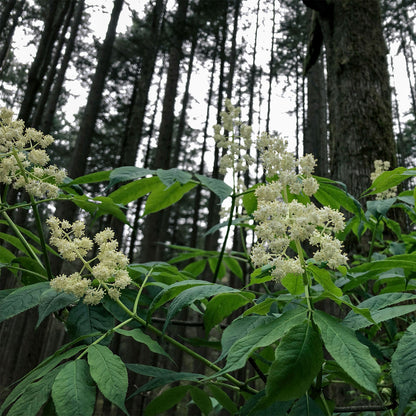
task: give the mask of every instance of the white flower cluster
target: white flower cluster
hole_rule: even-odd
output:
[[[68,276],[62,274],[51,280],[50,284],[55,290],[73,294],[79,298],[83,298],[83,303],[94,305],[100,303],[106,292],[112,299],[118,299],[120,295],[120,290],[125,288],[131,283],[131,279],[126,269],[128,262],[127,256],[117,250],[118,243],[114,238],[114,231],[108,228],[96,234],[93,241],[85,235],[85,224],[81,221],[77,221],[72,224],[65,220],[60,220],[55,217],[51,217],[46,221],[51,231],[50,243],[55,246],[60,254],[65,260],[72,261],[79,259],[83,262],[82,270]],[[93,247],[94,241],[98,246],[98,255],[88,261],[86,257]],[[91,275],[94,280],[89,279]]]
[[[273,266],[272,274],[274,278],[279,279],[290,273],[299,274],[304,273],[305,264],[300,255],[295,257],[287,255],[287,250],[293,241],[299,252],[301,243],[307,242],[316,248],[313,257],[315,261],[327,263],[328,267],[335,268],[346,263],[347,258],[342,252],[341,242],[333,235],[344,229],[344,219],[343,214],[328,207],[319,208],[312,203],[303,204],[296,200],[288,201],[288,188],[293,195],[303,193],[311,197],[319,188],[317,181],[311,176],[315,163],[313,156],[308,154],[297,161],[293,155],[287,152],[287,144],[279,138],[273,139],[264,133],[259,139],[259,148],[268,175],[273,176],[277,175],[277,180],[261,186],[256,189],[258,208],[253,215],[257,224],[256,228],[257,242],[252,249],[251,258],[255,268],[267,265]],[[296,173],[297,168],[301,173]]]
[[[225,174],[231,169],[234,174],[238,172],[245,172],[253,162],[253,158],[249,155],[249,151],[252,144],[252,128],[239,120],[240,112],[240,108],[234,107],[229,99],[225,100],[226,111],[221,112],[222,125],[214,125],[214,138],[216,142],[216,147],[226,150],[220,161],[220,173]],[[221,133],[221,128],[230,133],[227,135]]]
[[[376,178],[377,178],[384,172],[389,170],[390,168],[390,162],[386,161],[379,160],[375,160],[374,163],[374,172],[371,173],[370,178],[373,183]],[[384,199],[393,198],[397,196],[397,187],[395,186],[376,195],[376,200],[382,200]]]
[[[12,185],[15,189],[24,189],[31,195],[38,198],[56,198],[59,193],[58,185],[64,181],[66,174],[65,169],[59,169],[54,165],[48,165],[49,157],[45,149],[54,142],[51,135],[44,135],[39,131],[32,128],[25,129],[24,123],[21,119],[13,121],[13,112],[5,108],[0,108],[0,182],[8,185]]]

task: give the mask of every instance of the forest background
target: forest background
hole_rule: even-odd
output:
[[[392,166],[413,167],[415,147],[416,77],[414,20],[416,8],[412,0],[373,2],[381,7],[384,38],[388,49],[395,150],[391,152],[372,141],[373,151],[362,160],[345,157],[348,171],[339,169],[337,157],[330,154],[334,132],[330,130],[327,90],[326,59],[311,33],[312,11],[300,1],[188,1],[166,2],[159,0],[147,3],[143,9],[136,10],[134,3],[117,0],[108,5],[107,26],[102,37],[95,37],[91,17],[97,15],[97,5],[83,0],[47,1],[7,0],[0,4],[0,104],[13,109],[26,124],[53,135],[56,140],[52,156],[55,163],[67,168],[69,177],[75,178],[91,172],[129,166],[153,169],[179,168],[220,179],[219,166],[220,151],[214,146],[212,126],[219,121],[225,98],[230,97],[235,105],[242,106],[242,118],[257,131],[284,133],[296,155],[311,151],[318,160],[317,174],[345,182],[353,194],[358,195],[368,187],[374,160],[380,158],[391,161]],[[126,227],[118,218],[99,214],[91,229],[101,229],[108,224],[114,228],[121,247],[132,261],[168,260],[175,251],[169,245],[198,247],[217,251],[220,241],[219,231],[205,233],[221,220],[217,199],[211,193],[199,190],[193,196],[187,195],[176,206],[142,219],[143,200],[130,205],[127,215],[133,227]],[[37,331],[27,335],[26,329],[37,319],[29,314],[2,325],[1,340],[9,340],[3,344],[1,385],[5,386],[19,378],[60,345],[65,335],[53,321],[45,321]],[[73,114],[74,82],[84,88],[87,104]],[[75,219],[74,206],[64,203],[44,208],[71,220]],[[264,173],[256,168],[242,178],[247,188],[259,181]],[[15,286],[14,276],[6,276],[0,283],[2,290]],[[121,13],[130,15],[132,23],[117,30]],[[99,184],[90,184],[87,188],[91,194],[103,191]],[[241,243],[236,233],[232,249],[239,250]],[[24,58],[20,51],[23,33],[26,44]],[[25,343],[13,344],[20,338],[15,334],[25,334]],[[58,260],[52,267],[55,274],[62,268]],[[15,218],[18,224],[25,224],[30,218]],[[288,134],[284,132],[282,124],[291,125]],[[127,350],[121,343],[114,349]],[[357,171],[362,180],[354,180]]]

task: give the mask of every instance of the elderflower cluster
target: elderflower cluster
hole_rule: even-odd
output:
[[[257,243],[252,247],[251,258],[255,267],[260,267],[266,265],[272,265],[272,276],[276,279],[280,279],[288,274],[303,274],[305,270],[304,258],[299,256],[292,256],[287,253],[290,244],[294,242],[299,253],[301,243],[308,243],[316,248],[312,258],[317,262],[324,262],[331,268],[336,268],[341,265],[346,264],[347,258],[343,252],[341,242],[333,235],[344,229],[344,219],[343,214],[328,207],[319,208],[312,203],[303,204],[295,199],[289,202],[288,195],[288,190],[293,194],[304,194],[311,197],[318,189],[320,184],[311,176],[315,165],[315,161],[312,155],[307,155],[297,160],[287,150],[287,144],[280,138],[273,139],[264,133],[259,139],[259,148],[264,165],[268,175],[277,177],[277,179],[256,189],[258,208],[253,214],[256,224]]]
[[[370,178],[373,183],[375,179],[376,179],[384,172],[389,170],[390,166],[390,162],[386,161],[379,160],[375,160],[374,163],[374,171],[371,173]],[[397,196],[397,187],[395,186],[376,195],[376,200],[381,200],[391,198],[393,198]]]
[[[25,129],[23,120],[13,120],[13,112],[5,108],[0,108],[0,183],[11,185],[16,189],[24,189],[28,194],[38,198],[48,197],[49,198],[56,198],[59,193],[58,185],[63,182],[66,175],[65,170],[57,168],[55,165],[48,165],[49,157],[45,149],[54,142],[51,135],[44,135],[39,131],[32,128]]]
[[[225,100],[226,111],[221,112],[222,125],[214,125],[214,137],[217,147],[225,150],[220,160],[220,173],[226,174],[229,169],[234,173],[242,173],[246,171],[253,162],[253,158],[249,154],[250,148],[252,144],[252,128],[239,120],[240,112],[240,108],[234,107],[229,99]],[[221,134],[222,127],[224,130],[224,134]]]
[[[82,271],[73,273],[69,276],[62,274],[51,280],[50,284],[55,290],[73,294],[79,298],[83,298],[83,303],[94,305],[99,304],[106,293],[113,299],[119,299],[120,291],[130,284],[131,280],[126,269],[128,262],[127,256],[117,250],[118,243],[114,238],[114,231],[108,227],[95,235],[94,241],[85,236],[85,224],[81,221],[76,221],[72,224],[65,220],[60,220],[55,217],[51,217],[46,221],[51,231],[50,243],[56,247],[59,253],[65,260],[72,261],[80,258],[83,263]],[[98,254],[94,258],[87,260],[87,256],[96,243],[98,247]]]

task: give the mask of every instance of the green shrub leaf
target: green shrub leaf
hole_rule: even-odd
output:
[[[398,344],[397,348],[392,357],[392,378],[397,390],[399,394],[399,399],[398,415],[401,415],[410,399],[416,394],[416,323],[414,323],[408,327]]]
[[[208,177],[200,174],[195,175],[202,185],[211,191],[219,197],[221,203],[229,196],[232,194],[232,188],[223,181],[218,179]]]
[[[300,397],[308,390],[319,371],[320,371],[323,360],[323,355],[322,346],[319,334],[313,327],[311,321],[304,321],[304,322],[291,328],[282,338],[275,352],[276,359],[271,365],[266,385],[266,392],[267,396],[279,401],[286,401]]]
[[[154,170],[144,168],[140,168],[133,166],[124,166],[114,169],[110,174],[109,179],[110,181],[108,187],[111,187],[121,182],[132,181],[141,178],[150,174],[154,174]]]
[[[163,392],[149,403],[144,412],[144,416],[153,416],[161,414],[166,411],[173,407],[181,401],[186,394],[190,387],[191,386],[177,386],[169,389]]]
[[[85,360],[77,360],[66,363],[56,377],[52,389],[52,396],[56,411],[59,416],[86,416],[93,415],[96,395],[96,389],[89,373],[88,366]]]
[[[181,184],[186,184],[192,180],[192,174],[182,170],[175,168],[166,170],[160,169],[156,170],[157,175],[165,186],[168,188],[174,184],[175,182],[179,182]]]
[[[212,403],[209,396],[206,392],[199,388],[192,386],[191,386],[190,390],[190,394],[192,399],[197,407],[201,410],[202,414],[208,416],[209,414],[212,410]]]
[[[110,401],[116,405],[127,414],[128,414],[124,403],[128,386],[128,379],[127,370],[123,362],[120,357],[112,353],[110,349],[101,345],[91,345],[88,349],[88,362],[90,369],[91,376],[97,385],[102,394]]]
[[[380,372],[379,366],[370,353],[368,348],[359,342],[352,330],[336,320],[335,318],[320,311],[314,311],[314,319],[320,330],[325,347],[342,369],[361,387],[366,390],[377,394],[377,382]]]
[[[154,177],[145,178],[131,182],[120,187],[108,195],[115,203],[125,205],[142,197],[152,191],[158,186],[160,186],[161,182],[157,176],[152,176]]]

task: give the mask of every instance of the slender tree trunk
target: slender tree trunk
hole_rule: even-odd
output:
[[[9,1],[4,1],[3,10],[3,11],[0,16],[0,36],[2,36],[4,32],[6,26],[11,14],[12,10],[15,8],[17,0],[7,0]]]
[[[188,5],[188,0],[179,0],[173,26],[177,30],[173,38],[169,54],[169,64],[162,111],[162,117],[159,131],[158,144],[156,150],[155,157],[152,164],[153,168],[169,169],[171,165],[173,133],[174,115],[175,103],[179,78],[180,63],[182,58],[182,46],[184,35],[185,23]],[[146,216],[142,252],[142,261],[155,260],[160,260],[162,257],[162,249],[159,243],[162,241],[166,231],[164,227],[167,221],[165,219],[166,212],[162,211]]]
[[[45,110],[43,113],[41,124],[41,130],[46,134],[50,134],[58,102],[65,79],[65,75],[69,65],[74,48],[77,35],[80,27],[85,6],[85,0],[79,0],[73,18],[70,31],[70,36],[66,45],[65,52],[57,75],[51,91],[48,98]]]
[[[18,117],[28,123],[36,97],[47,69],[53,49],[53,46],[56,40],[66,12],[66,8],[68,4],[68,0],[63,3],[56,0],[50,0],[49,10],[44,27],[35,58],[29,70],[27,86]]]
[[[51,63],[47,72],[46,78],[42,86],[40,96],[32,118],[31,117],[30,125],[39,130],[47,101],[50,95],[51,90],[57,71],[57,67],[62,56],[62,52],[66,39],[67,32],[73,15],[76,0],[70,0],[69,6],[62,29],[60,34],[59,39],[52,58]]]

